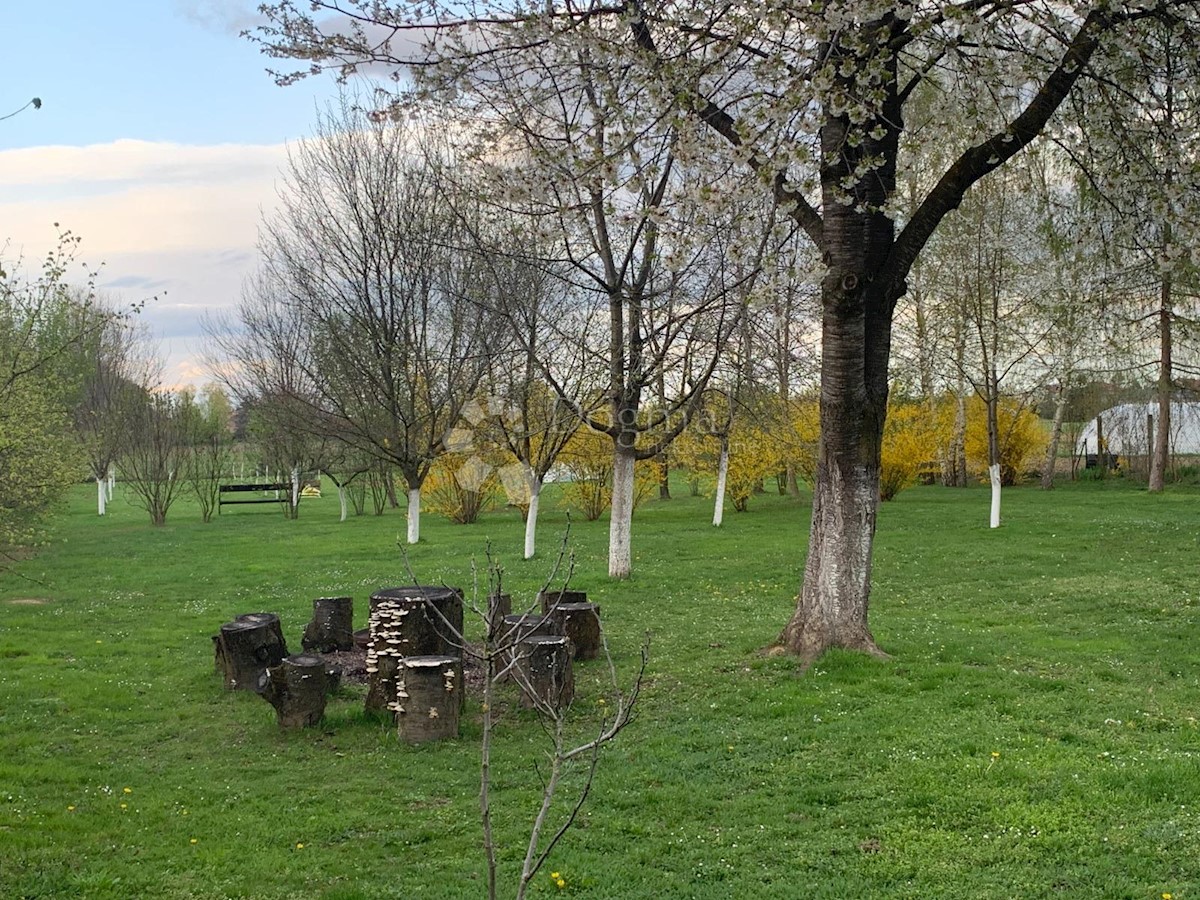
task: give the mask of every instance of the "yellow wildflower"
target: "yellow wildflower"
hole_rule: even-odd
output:
[[[133,790],[129,787],[124,787],[123,789],[123,793],[127,794],[131,794]]]
[[[190,844],[194,845],[198,843],[198,839],[194,838],[190,838]]]
[[[305,844],[298,842],[296,845],[296,850],[300,850],[304,849]]]
[[[68,805],[67,810],[68,812],[73,811],[77,808],[73,805]]]

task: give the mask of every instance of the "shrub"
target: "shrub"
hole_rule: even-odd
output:
[[[460,453],[445,453],[436,460],[427,477],[422,492],[425,506],[432,512],[442,515],[457,524],[470,524],[476,522],[482,513],[495,505],[499,491],[494,467],[479,456]]]
[[[1036,414],[1029,408],[1010,398],[1001,398],[998,410],[998,438],[1000,455],[1001,483],[1006,486],[1015,485],[1045,451],[1047,439]],[[988,439],[986,406],[977,396],[968,403],[965,451],[969,465],[985,479],[988,467]]]

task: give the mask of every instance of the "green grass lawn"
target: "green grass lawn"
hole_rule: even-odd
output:
[[[634,522],[635,578],[615,584],[605,578],[606,521],[573,525],[577,586],[599,602],[621,674],[632,672],[643,632],[654,633],[647,682],[636,720],[605,755],[584,813],[553,856],[533,895],[602,898],[883,898],[1200,898],[1200,546],[1200,489],[1176,489],[1156,498],[1116,480],[1043,492],[1030,487],[1006,491],[1004,528],[988,531],[986,490],[912,489],[881,509],[874,574],[872,629],[891,661],[833,652],[800,678],[793,660],[758,655],[786,622],[801,573],[808,502],[765,495],[714,531],[709,500],[680,497],[640,508]],[[485,881],[478,814],[479,703],[469,702],[460,740],[410,749],[361,711],[362,690],[345,689],[331,701],[323,729],[283,734],[269,705],[251,694],[226,694],[213,670],[210,634],[238,612],[276,611],[295,650],[315,596],[353,594],[360,628],[371,590],[409,581],[395,541],[405,528],[402,511],[338,523],[335,497],[304,502],[299,521],[287,521],[269,505],[234,509],[206,526],[192,506],[178,505],[160,530],[118,497],[104,520],[94,516],[94,490],[81,485],[43,552],[0,577],[0,898],[451,898],[483,896]],[[505,586],[526,601],[543,582],[567,517],[549,502],[542,522],[540,560],[521,561],[522,524],[511,510],[462,527],[427,516],[409,562],[422,581],[467,586],[489,540],[506,569]],[[508,707],[496,732],[494,798],[504,884],[513,885],[540,789],[534,765],[547,744],[535,717]],[[597,723],[602,666],[579,666],[574,719],[582,733]]]

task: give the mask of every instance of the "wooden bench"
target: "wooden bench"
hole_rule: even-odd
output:
[[[276,503],[285,502],[292,489],[292,484],[285,482],[277,483],[273,482],[269,483],[256,483],[224,485],[219,486],[218,513],[223,505],[270,503]],[[226,498],[226,494],[260,493],[269,491],[276,492],[285,492],[283,497]]]

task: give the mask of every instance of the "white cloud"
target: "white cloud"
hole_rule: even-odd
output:
[[[8,240],[7,258],[20,253],[35,261],[54,246],[57,235],[54,222],[81,238],[79,258],[93,265],[104,263],[97,282],[105,292],[131,302],[157,296],[142,315],[155,333],[166,340],[167,372],[185,372],[184,380],[195,381],[201,313],[229,306],[239,298],[242,282],[255,266],[257,231],[262,212],[275,204],[278,174],[287,157],[284,145],[230,145],[198,146],[123,140],[108,144],[79,147],[42,147],[0,152],[0,244]]]

